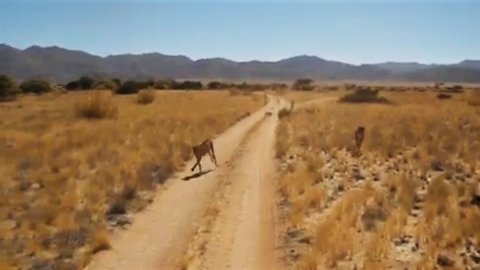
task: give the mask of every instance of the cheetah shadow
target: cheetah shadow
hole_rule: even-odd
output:
[[[209,173],[213,171],[213,170],[209,169],[211,170],[207,170],[202,172],[198,172],[188,176],[182,178],[182,180],[187,181],[189,181],[193,179],[198,178]]]

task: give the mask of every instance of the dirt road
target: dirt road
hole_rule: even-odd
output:
[[[214,141],[220,167],[206,174],[186,181],[181,179],[192,174],[189,170],[193,161],[188,163],[185,170],[168,181],[165,189],[159,193],[154,202],[144,211],[136,215],[133,225],[125,231],[117,233],[112,241],[112,249],[95,255],[86,270],[107,269],[172,269],[191,268],[196,265],[204,269],[276,269],[275,237],[274,174],[274,155],[275,129],[278,120],[276,111],[285,104],[277,98],[272,98],[266,107],[237,123]],[[202,239],[199,228],[206,220],[211,220],[208,225],[209,239],[201,248],[194,248],[193,243]],[[204,169],[215,167],[204,159]],[[214,218],[210,215],[212,206],[216,205]],[[265,116],[266,109],[273,112],[271,116]],[[193,256],[186,257],[187,253]]]
[[[242,156],[235,165],[228,180],[229,187],[224,193],[224,201],[220,207],[220,212],[216,222],[212,227],[203,257],[203,262],[200,263],[201,269],[279,269],[278,256],[275,252],[276,241],[275,228],[275,166],[274,162],[275,128],[278,121],[277,117],[267,117],[253,134],[251,138],[244,147]]]

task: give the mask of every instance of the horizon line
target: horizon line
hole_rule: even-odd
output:
[[[433,66],[452,65],[458,64],[464,61],[480,61],[480,59],[471,59],[467,58],[458,60],[456,62],[444,63],[432,62],[428,63],[411,60],[406,61],[386,60],[382,62],[366,63],[353,63],[346,61],[330,59],[311,54],[301,54],[285,57],[279,59],[271,60],[249,59],[251,60],[237,60],[221,56],[194,58],[184,54],[166,54],[158,51],[140,52],[129,52],[113,54],[108,54],[104,55],[90,52],[82,49],[76,49],[68,48],[57,45],[39,45],[35,44],[24,47],[18,47],[7,43],[1,42],[0,46],[5,46],[24,51],[33,47],[38,47],[43,49],[54,48],[58,48],[66,50],[86,53],[90,55],[103,58],[127,55],[138,56],[152,54],[160,54],[166,56],[181,57],[185,57],[194,62],[205,60],[221,59],[238,63],[260,62],[269,63],[273,63],[299,57],[307,57],[316,58],[330,62],[334,62],[356,66],[386,64],[390,63],[405,64],[416,64]]]

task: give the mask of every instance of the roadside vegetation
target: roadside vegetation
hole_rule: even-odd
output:
[[[287,263],[290,269],[471,269],[480,268],[480,159],[480,112],[474,103],[480,89],[452,93],[452,98],[447,100],[437,100],[437,90],[389,86],[380,88],[375,94],[391,101],[393,106],[374,103],[355,104],[331,102],[299,109],[282,118],[277,133],[277,155],[282,173],[278,188],[280,196],[279,207],[285,230],[283,238]],[[354,132],[359,125],[366,128],[360,157],[353,157]],[[342,97],[359,87],[351,85],[340,91]]]
[[[357,89],[352,93],[347,94],[339,99],[340,102],[357,103],[389,103],[389,101],[385,98],[378,95],[379,91],[378,89],[373,90],[368,88],[360,88],[358,89]]]
[[[9,102],[0,103],[0,176],[0,269],[79,269],[86,264],[92,254],[109,248],[109,234],[112,229],[128,227],[132,213],[140,210],[154,200],[155,190],[159,190],[171,173],[183,167],[185,161],[191,158],[191,146],[222,132],[249,112],[253,112],[263,106],[262,95],[232,96],[225,91],[161,91],[145,90],[136,95],[114,95],[107,89],[58,95],[51,93],[40,95],[27,95]],[[28,89],[43,89],[43,84],[29,84]],[[112,82],[104,82],[102,88],[109,88]],[[84,80],[85,85],[96,85],[92,81]],[[139,106],[138,102],[142,104],[149,103],[149,106]]]

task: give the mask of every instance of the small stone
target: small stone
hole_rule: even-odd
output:
[[[438,160],[433,160],[431,163],[431,169],[435,171],[444,171],[444,168],[442,162]]]
[[[470,257],[475,264],[480,264],[480,256],[475,254],[471,254]]]
[[[23,180],[18,184],[18,186],[19,190],[23,192],[24,191],[26,191],[30,188],[31,184],[30,182]]]
[[[416,241],[414,247],[413,245],[411,249],[414,253],[415,252],[419,249],[419,246],[418,241],[417,243]]]
[[[358,171],[354,171],[352,175],[354,179],[358,181],[358,180],[362,180],[365,179],[363,175]]]
[[[298,241],[299,243],[310,244],[311,242],[311,241],[310,237],[306,236],[304,237],[299,239]]]
[[[401,236],[399,237],[395,239],[394,238],[394,242],[395,246],[400,246],[408,243],[409,242],[407,238],[403,236]]]
[[[126,215],[108,215],[107,218],[109,225],[115,227],[123,227],[127,225],[131,224],[131,219]]]
[[[454,265],[454,261],[447,257],[448,256],[442,255],[438,255],[437,259],[437,263],[439,266],[446,267],[452,267]]]
[[[473,195],[472,196],[471,201],[470,203],[477,206],[478,207],[480,207],[480,195],[475,194]]]
[[[41,185],[38,183],[33,183],[30,188],[36,190],[41,188]]]

